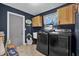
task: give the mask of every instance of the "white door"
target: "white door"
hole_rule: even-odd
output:
[[[24,31],[25,25],[25,21],[24,23],[25,17],[23,15],[15,14],[17,13],[8,12],[7,25],[7,40],[8,38],[11,42],[12,43],[16,45],[17,46],[19,46],[25,44],[25,29]]]

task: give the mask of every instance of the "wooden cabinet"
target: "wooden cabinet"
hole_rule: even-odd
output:
[[[58,15],[58,25],[69,24],[75,24],[75,14],[76,10],[75,6],[76,8],[75,4],[70,5],[66,6],[65,6],[61,8],[60,7],[57,11]]]
[[[33,17],[32,20],[32,27],[41,27],[42,25],[42,16],[35,16],[37,17]]]

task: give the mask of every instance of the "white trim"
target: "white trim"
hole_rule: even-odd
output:
[[[9,32],[8,34],[9,30],[9,13],[7,11],[7,42],[9,39]]]
[[[15,13],[8,11],[7,12],[7,40],[9,40],[9,14],[17,15],[18,16],[23,17],[23,45],[25,45],[25,16]]]

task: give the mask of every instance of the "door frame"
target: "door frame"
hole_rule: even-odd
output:
[[[20,14],[8,11],[7,12],[7,42],[9,39],[9,16],[10,14],[18,16],[23,17],[23,45],[25,45],[25,16],[24,15],[20,15]]]

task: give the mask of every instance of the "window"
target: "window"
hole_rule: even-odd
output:
[[[45,15],[43,16],[44,24],[45,25],[50,25],[57,26],[57,13],[50,13],[52,14]]]

